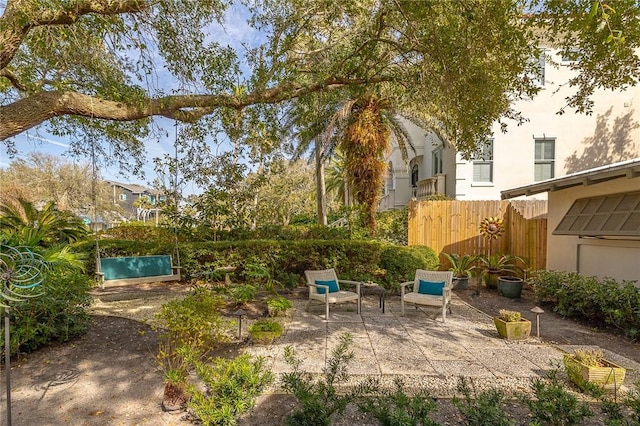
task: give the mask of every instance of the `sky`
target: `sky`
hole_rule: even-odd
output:
[[[70,162],[86,163],[91,159],[71,157],[68,151],[69,145],[68,139],[50,134],[46,129],[48,125],[44,124],[11,138],[18,152],[13,159],[7,153],[4,145],[0,143],[0,168],[7,168],[14,159],[25,158],[32,152],[41,152],[66,158]],[[167,130],[168,137],[163,136],[160,140],[155,138],[144,141],[147,161],[143,167],[144,179],[135,176],[121,175],[117,165],[101,167],[100,172],[104,179],[113,180],[129,183],[135,183],[147,186],[157,177],[154,170],[153,159],[168,154],[173,155],[174,151],[173,145],[174,135],[173,121],[165,119],[156,119],[156,123]],[[224,26],[212,25],[207,35],[209,39],[217,41],[223,45],[229,45],[238,51],[242,51],[242,44],[253,46],[263,40],[263,35],[246,23],[248,12],[240,6],[233,4],[226,14]],[[158,69],[161,88],[168,91],[179,88],[179,83],[162,69]],[[197,192],[197,188],[191,184],[184,188],[185,195]],[[0,0],[0,14],[4,12],[5,1]]]

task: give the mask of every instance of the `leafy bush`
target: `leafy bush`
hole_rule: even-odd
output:
[[[406,246],[408,243],[408,207],[406,206],[400,209],[384,211],[377,214],[377,231],[376,238],[383,241],[394,244]]]
[[[165,243],[175,243],[176,234],[172,228],[157,226],[146,223],[139,222],[137,223],[129,223],[120,225],[109,229],[100,233],[100,239],[106,239],[129,240],[136,240],[147,241],[152,240],[157,241],[161,241]]]
[[[555,426],[570,426],[583,424],[585,420],[593,414],[587,405],[583,403],[578,403],[577,398],[565,390],[558,380],[556,370],[552,370],[547,375],[546,379],[537,378],[532,381],[532,388],[534,392],[535,398],[525,400],[531,412],[531,417],[535,424]]]
[[[255,298],[256,292],[257,290],[255,286],[248,284],[238,285],[230,288],[228,292],[230,296],[236,305],[242,305],[251,301]]]
[[[292,307],[292,303],[287,299],[283,297],[279,296],[278,297],[270,298],[266,301],[269,311],[270,316],[277,316],[284,312]]]
[[[90,317],[86,310],[92,301],[89,291],[91,287],[92,280],[80,272],[51,270],[48,274],[43,284],[35,288],[23,291],[22,294],[39,295],[23,301],[12,304],[10,309],[11,315],[11,353],[24,352],[30,352],[52,341],[65,342],[83,334],[89,325]],[[0,333],[0,346],[4,351],[4,333]]]
[[[584,318],[592,322],[604,324],[618,328],[631,338],[640,338],[640,293],[631,282],[619,283],[611,278],[599,279],[592,277],[587,277],[574,273],[547,271],[536,271],[528,281],[539,300],[551,301],[555,303],[555,311],[566,317]]]
[[[156,315],[160,330],[160,349],[156,359],[164,372],[177,369],[182,371],[186,375],[189,364],[195,360],[202,358],[222,343],[228,341],[229,337],[225,333],[231,326],[232,322],[223,318],[219,312],[224,303],[222,296],[214,295],[206,289],[201,288],[185,298],[173,300],[163,305]]]
[[[196,417],[205,425],[236,425],[236,418],[254,406],[256,397],[260,395],[265,387],[273,381],[273,376],[270,372],[265,370],[263,358],[258,358],[253,361],[249,355],[245,354],[230,360],[219,358],[215,359],[213,363],[195,362],[196,373],[206,387],[205,393],[192,384],[187,387],[192,399],[186,404]]]
[[[322,379],[314,381],[311,375],[300,370],[301,360],[297,358],[294,349],[290,346],[285,347],[285,361],[292,367],[293,371],[283,374],[282,381],[284,390],[293,394],[301,405],[285,418],[286,426],[329,426],[331,416],[335,413],[342,413],[349,402],[354,401],[358,396],[371,392],[376,386],[370,381],[362,384],[349,393],[343,394],[338,393],[335,386],[336,382],[347,379],[347,365],[354,357],[354,353],[348,350],[353,338],[348,334],[343,334],[340,338],[340,343],[333,351]]]
[[[439,260],[437,255],[434,250],[424,246],[418,246],[404,247],[390,245],[384,248],[380,256],[380,268],[386,271],[385,275],[383,279],[383,284],[386,288],[398,292],[400,282],[410,281],[414,279],[416,269],[430,269],[434,270],[438,268]]]
[[[383,390],[381,395],[365,397],[358,404],[359,409],[379,420],[382,426],[394,426],[398,425],[415,426],[421,425],[426,426],[435,426],[439,424],[429,418],[430,413],[437,410],[437,405],[432,397],[424,389],[409,397],[404,391],[404,385],[400,379],[394,380],[395,390]]]
[[[498,426],[509,426],[515,423],[504,410],[503,406],[504,402],[504,393],[500,390],[496,389],[492,389],[478,393],[475,389],[472,382],[470,383],[465,377],[461,377],[456,388],[462,394],[463,400],[459,396],[455,396],[452,401],[464,419],[464,424],[471,426],[483,426],[487,425]]]

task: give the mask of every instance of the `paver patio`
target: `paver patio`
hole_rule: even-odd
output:
[[[348,366],[349,380],[346,386],[359,383],[367,376],[377,377],[383,385],[392,385],[394,378],[401,378],[407,387],[425,387],[434,397],[449,397],[456,393],[456,385],[460,377],[471,378],[478,389],[499,386],[505,389],[528,390],[532,378],[544,376],[546,372],[560,366],[564,351],[571,351],[575,346],[554,347],[535,338],[518,342],[499,339],[491,318],[454,296],[452,304],[453,314],[448,316],[444,325],[439,315],[440,308],[423,307],[407,309],[405,317],[400,316],[399,298],[388,298],[384,315],[379,307],[377,297],[363,298],[361,316],[356,313],[355,304],[332,305],[330,320],[324,321],[324,305],[312,302],[310,309],[306,311],[307,301],[296,302],[283,335],[277,342],[270,346],[254,345],[247,350],[250,354],[263,356],[276,377],[292,368],[284,362],[284,347],[290,345],[295,349],[298,357],[302,360],[301,369],[312,374],[321,374],[333,350],[339,343],[341,334],[349,332],[353,341],[351,348],[356,356]],[[637,381],[640,364],[600,348],[610,358],[628,369],[626,384],[630,385]],[[278,383],[271,390],[277,391]]]

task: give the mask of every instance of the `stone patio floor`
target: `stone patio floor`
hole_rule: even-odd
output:
[[[470,378],[477,390],[495,387],[517,391],[527,391],[533,378],[545,376],[548,371],[558,369],[562,378],[564,374],[561,364],[563,353],[573,351],[577,346],[553,346],[535,338],[535,319],[532,328],[533,337],[525,341],[507,341],[500,338],[490,317],[469,305],[454,295],[452,303],[452,314],[447,314],[446,324],[441,321],[440,308],[406,306],[406,316],[400,316],[400,302],[398,297],[388,298],[384,315],[380,309],[377,297],[363,297],[361,315],[357,314],[355,304],[330,305],[330,321],[324,320],[324,305],[313,301],[308,310],[306,301],[297,302],[284,322],[285,330],[283,336],[271,345],[253,345],[246,350],[253,355],[264,357],[269,368],[278,377],[292,368],[284,361],[284,347],[291,344],[302,361],[301,370],[313,374],[322,374],[334,348],[339,344],[341,335],[348,332],[352,338],[351,349],[355,356],[348,366],[349,379],[343,386],[355,385],[368,377],[378,378],[383,386],[389,386],[399,377],[407,388],[426,388],[433,397],[450,397],[456,394],[456,387],[460,377]],[[583,348],[601,349],[607,358],[627,368],[626,387],[630,387],[640,379],[640,364],[602,348],[579,346]],[[280,387],[277,379],[271,390],[276,393]]]

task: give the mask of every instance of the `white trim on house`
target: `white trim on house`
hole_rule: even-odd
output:
[[[640,176],[640,158],[624,161],[583,171],[552,179],[549,179],[520,187],[501,191],[501,199],[508,199],[520,196],[527,196],[545,192],[555,191],[581,185],[585,186],[620,178],[632,178]]]

